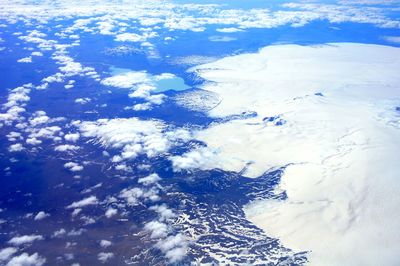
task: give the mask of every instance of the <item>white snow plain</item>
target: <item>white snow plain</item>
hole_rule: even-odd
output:
[[[202,89],[218,93],[222,99],[221,103],[209,112],[210,116],[219,117],[250,111],[258,112],[256,117],[217,123],[195,133],[196,138],[205,142],[215,154],[214,163],[225,170],[239,171],[249,164],[244,174],[249,177],[256,177],[273,168],[287,166],[277,192],[286,191],[288,198],[284,200],[265,200],[252,202],[245,209],[246,216],[269,235],[279,238],[284,245],[297,251],[310,250],[310,265],[400,265],[400,237],[400,166],[399,162],[400,138],[400,112],[396,109],[400,104],[400,49],[395,47],[349,43],[335,43],[317,46],[279,45],[263,48],[257,53],[228,57],[215,62],[195,67],[194,71],[208,81]],[[262,118],[277,116],[272,122]],[[210,164],[203,164],[204,168],[211,168]],[[279,120],[283,125],[274,125]]]

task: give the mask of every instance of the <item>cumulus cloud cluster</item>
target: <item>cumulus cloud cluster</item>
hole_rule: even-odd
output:
[[[29,93],[31,92],[32,84],[26,84],[26,85],[11,90],[8,95],[7,103],[3,104],[3,110],[6,110],[5,113],[0,113],[0,123],[3,123],[7,125],[11,125],[15,121],[22,120],[20,114],[26,111],[24,107],[28,101],[30,101]]]
[[[128,119],[102,119],[95,121],[79,121],[75,124],[79,129],[82,136],[89,138],[93,138],[102,146],[107,149],[114,149],[120,153],[112,157],[112,162],[117,163],[123,161],[135,159],[138,156],[144,154],[150,157],[154,157],[158,155],[165,154],[176,142],[183,141],[187,141],[190,135],[186,130],[182,129],[168,131],[164,123],[157,120],[140,120],[136,118]]]
[[[37,253],[30,255],[27,253],[23,253],[19,255],[11,258],[6,265],[7,266],[22,266],[20,265],[27,266],[41,266],[45,264],[46,260],[46,259],[42,257]]]
[[[82,208],[87,206],[94,205],[98,204],[98,200],[96,196],[92,196],[85,198],[79,201],[71,203],[71,204],[66,207],[68,209],[78,208]]]
[[[38,221],[41,220],[45,219],[45,218],[50,216],[50,214],[43,212],[45,211],[41,211],[39,212],[35,215],[34,220]]]
[[[64,117],[51,118],[47,116],[46,112],[42,111],[37,111],[30,115],[26,114],[22,115],[26,110],[21,106],[25,106],[25,101],[29,101],[29,96],[25,95],[28,91],[24,90],[26,89],[20,90],[24,87],[20,87],[10,93],[9,96],[10,101],[6,105],[14,106],[7,111],[9,115],[3,114],[4,124],[8,126],[14,126],[10,132],[7,136],[8,141],[14,143],[9,146],[9,152],[18,152],[27,150],[40,144],[45,140],[50,140],[56,143],[60,142],[64,134],[61,127],[50,124],[64,121]],[[58,150],[71,150],[75,147],[69,146],[60,146],[55,149]],[[12,111],[15,113],[11,116],[9,116]],[[18,112],[14,112],[15,108],[19,110]],[[24,103],[19,103],[22,99]]]
[[[143,71],[139,72],[131,71],[132,72],[128,72],[120,74],[119,74],[103,79],[101,82],[103,85],[129,89],[133,87],[133,86],[137,84],[149,82],[150,81],[149,77],[147,73]]]
[[[16,248],[12,247],[6,247],[8,248],[4,248],[0,250],[0,262],[4,262],[8,260],[10,257],[18,251]]]
[[[148,33],[146,32],[141,35],[134,33],[123,33],[116,35],[115,41],[127,42],[143,42],[147,41],[148,38],[156,37],[158,35],[154,32],[152,32]]]
[[[103,263],[104,263],[108,261],[114,257],[114,254],[111,252],[100,252],[98,255],[98,260]]]
[[[59,72],[43,78],[40,85],[36,86],[37,90],[47,89],[50,84],[55,82],[60,83],[74,76],[86,76],[99,81],[99,76],[93,67],[85,67],[80,63],[75,61],[68,53],[67,49],[79,45],[79,39],[69,44],[61,44],[55,40],[49,40],[47,35],[37,30],[32,30],[26,35],[19,36],[20,39],[28,43],[37,45],[37,48],[42,51],[52,51],[51,57],[59,67],[58,68]],[[75,81],[70,79],[65,87],[67,89],[72,88]],[[19,62],[31,62],[33,58],[28,57],[19,60]],[[43,52],[38,51],[32,52],[32,56],[43,56]]]
[[[144,189],[136,187],[133,188],[128,188],[124,189],[120,192],[119,197],[125,200],[127,205],[132,206],[137,205],[142,202],[140,201],[143,200],[149,200],[154,202],[159,200],[160,199],[158,194],[159,192],[158,188],[154,187],[153,187],[149,189]]]
[[[154,173],[148,176],[144,177],[138,179],[138,183],[147,186],[154,184],[155,184],[161,180],[161,178],[156,174]]]
[[[210,25],[218,24],[227,27],[221,28],[223,32],[232,32],[234,28],[244,29],[249,28],[271,28],[289,24],[294,27],[302,26],[315,20],[327,20],[333,23],[350,22],[370,23],[382,27],[399,27],[399,22],[389,16],[385,16],[384,11],[377,6],[371,7],[360,7],[360,4],[382,4],[382,1],[340,1],[336,3],[296,3],[276,4],[273,10],[257,8],[244,10],[224,8],[218,5],[202,4],[176,4],[172,2],[164,2],[162,6],[156,1],[137,1],[134,8],[125,1],[117,5],[112,2],[97,1],[95,5],[89,1],[79,1],[79,8],[76,1],[65,3],[57,0],[57,5],[48,5],[44,2],[40,5],[34,5],[21,0],[18,4],[3,4],[9,12],[0,12],[0,17],[11,21],[21,19],[28,21],[40,16],[43,21],[56,17],[80,16],[92,17],[83,19],[77,19],[74,25],[64,32],[64,36],[69,36],[80,28],[90,32],[94,32],[107,35],[115,35],[116,41],[129,42],[140,42],[144,43],[158,34],[153,30],[161,26],[170,30],[182,30],[203,31]],[[125,22],[120,20],[135,19],[140,24],[142,32],[126,32]],[[383,1],[387,5],[395,5],[396,1]],[[38,42],[42,36],[32,36]],[[88,26],[95,22],[95,29]],[[53,8],[57,6],[63,8]],[[147,16],[143,14],[152,14]]]
[[[43,236],[39,235],[25,235],[21,236],[16,236],[9,240],[8,243],[11,244],[18,246],[31,243],[38,240],[42,240],[44,239]]]
[[[158,218],[145,224],[143,229],[148,233],[151,239],[156,240],[155,247],[163,253],[170,263],[175,263],[183,260],[186,255],[188,248],[190,242],[186,236],[180,233],[175,233],[171,221],[177,216],[165,203],[160,205],[154,205],[149,207],[149,210],[155,211],[158,215]],[[139,195],[152,201],[159,201],[158,200],[158,189],[162,187],[157,183],[162,179],[156,174],[153,174],[139,179],[137,183],[142,184],[146,187],[150,187],[147,191],[155,191],[149,195],[141,194]],[[145,192],[147,189],[138,189]],[[127,198],[128,205],[131,199]],[[155,200],[154,196],[157,196]],[[137,198],[133,199],[137,201]],[[120,192],[124,193],[125,191]]]
[[[60,145],[56,146],[54,150],[57,151],[66,152],[71,151],[75,151],[79,149],[79,146],[72,145],[68,144],[63,144],[65,145]]]
[[[83,166],[78,164],[79,163],[73,162],[67,162],[69,163],[65,163],[64,166],[67,169],[73,172],[75,172],[82,171],[83,170]]]
[[[116,170],[131,172],[130,161],[135,159],[139,156],[145,155],[150,158],[157,156],[165,156],[171,148],[179,143],[183,143],[191,140],[191,135],[188,130],[180,128],[169,128],[160,120],[141,120],[136,118],[128,119],[102,119],[95,121],[76,121],[72,123],[79,131],[79,133],[70,133],[64,138],[73,141],[82,137],[104,148],[107,155],[114,153],[110,158],[110,162],[114,164]],[[154,246],[162,251],[171,263],[182,260],[185,256],[189,243],[183,235],[175,233],[171,221],[176,217],[175,213],[164,204],[160,204],[160,194],[164,189],[159,183],[163,180],[155,172],[137,179],[137,185],[122,189],[117,196],[106,201],[107,207],[104,216],[109,219],[117,215],[124,215],[125,211],[120,209],[131,208],[138,205],[149,204],[149,210],[158,213],[158,219],[145,224],[144,231],[149,233],[149,237],[155,241]],[[96,196],[91,196],[72,203],[65,208],[74,210],[71,216],[76,217],[83,207],[101,204]],[[113,254],[109,252],[101,252],[97,258],[102,262],[106,262],[113,258]],[[68,162],[64,166],[72,171],[81,165],[74,162]],[[106,248],[110,243],[103,241],[101,245]],[[63,148],[70,147],[66,144],[58,146]],[[173,239],[180,239],[178,243]]]
[[[80,63],[76,62],[68,55],[67,48],[71,47],[77,44],[76,42],[72,44],[59,44],[59,42],[54,40],[49,40],[47,35],[37,30],[29,30],[27,34],[19,36],[18,38],[28,43],[36,45],[39,50],[52,52],[51,57],[59,67],[57,73],[47,77],[43,78],[39,85],[27,84],[9,91],[8,100],[3,106],[4,113],[0,113],[0,125],[13,126],[15,130],[20,131],[18,138],[9,138],[9,140],[14,142],[21,141],[20,143],[14,143],[9,146],[9,152],[19,152],[31,149],[35,150],[35,146],[42,144],[43,140],[51,140],[56,143],[61,141],[64,134],[60,126],[50,126],[51,123],[61,122],[64,118],[49,118],[46,113],[42,111],[33,112],[31,115],[26,112],[25,108],[30,99],[29,93],[35,89],[40,90],[48,88],[50,83],[57,82],[63,82],[64,80],[77,75],[90,77],[96,79],[98,78],[96,71],[92,68],[82,66]],[[76,150],[77,147],[70,145],[60,145],[54,149],[63,152]],[[34,51],[31,56],[43,56],[43,53],[39,51]],[[74,81],[69,79],[67,86],[73,86]]]
[[[157,88],[157,82],[165,80],[172,79],[176,78],[176,76],[170,73],[163,73],[159,75],[151,75],[144,71],[125,71],[125,72],[113,75],[102,80],[101,79],[101,84],[108,86],[119,88],[129,89],[130,91],[128,96],[131,98],[136,98],[141,99],[145,101],[144,103],[138,103],[131,107],[127,107],[126,109],[132,109],[136,111],[140,111],[147,110],[151,109],[153,105],[161,105],[164,101],[167,96],[159,92],[160,88]]]
[[[179,234],[168,236],[167,238],[160,241],[156,244],[156,247],[160,249],[165,255],[169,260],[170,263],[175,263],[181,261],[186,255],[187,250],[189,241],[188,243],[187,237],[182,234],[177,233]]]
[[[208,147],[200,147],[192,150],[181,155],[171,156],[170,159],[173,165],[174,171],[178,172],[182,170],[201,169],[205,170],[217,168],[219,167],[218,159],[215,151]]]

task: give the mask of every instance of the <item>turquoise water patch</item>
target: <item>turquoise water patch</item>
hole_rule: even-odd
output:
[[[182,91],[186,90],[190,88],[188,85],[186,85],[183,79],[179,77],[175,76],[172,77],[163,79],[155,80],[154,84],[156,87],[157,89],[153,91],[158,93],[170,90],[178,91]]]

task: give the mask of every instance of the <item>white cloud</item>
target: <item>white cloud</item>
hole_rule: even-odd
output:
[[[60,67],[59,66],[59,70],[65,74],[67,76],[71,76],[78,75],[83,72],[84,72],[82,65],[78,62],[76,62],[66,61],[64,66]]]
[[[27,110],[23,108],[30,99],[29,94],[32,88],[32,84],[25,84],[24,86],[20,87],[10,90],[7,98],[7,102],[3,105],[4,109],[8,110],[4,113],[0,113],[0,121],[3,121],[5,124],[10,125],[15,121],[24,119],[19,115]]]
[[[165,239],[161,239],[156,245],[156,247],[160,249],[165,255],[169,260],[170,263],[176,263],[180,261],[185,257],[187,252],[188,242],[187,238],[184,235],[180,234],[176,234],[178,235],[170,236]]]
[[[373,9],[369,8],[361,8],[356,6],[319,3],[287,3],[282,6],[296,10],[291,12],[285,12],[281,11],[278,17],[285,23],[283,24],[290,23],[295,26],[302,26],[317,19],[325,19],[332,23],[354,22],[357,23],[369,23],[381,27],[397,28],[400,26],[400,22],[384,16],[382,10],[378,8]]]
[[[143,36],[133,33],[122,33],[124,34],[120,34],[116,35],[116,41],[127,42],[125,41],[132,42],[141,42],[145,40],[143,37]]]
[[[27,144],[34,145],[38,145],[42,143],[42,141],[35,138],[28,138],[26,141]]]
[[[18,60],[17,61],[17,62],[22,63],[31,63],[32,62],[32,58],[30,57],[24,57],[26,58],[22,58]]]
[[[43,79],[42,80],[44,86],[44,87],[40,89],[46,89],[48,85],[44,85],[45,84],[56,82],[58,82],[59,83],[64,81],[64,75],[61,73],[56,73],[56,74],[49,76]]]
[[[83,223],[83,225],[88,225],[96,223],[96,221],[93,217],[85,216],[87,215],[82,215],[80,218],[80,219]]]
[[[21,143],[15,143],[17,144],[13,144],[9,146],[8,151],[11,152],[19,152],[25,149],[22,145]]]
[[[93,205],[97,205],[99,203],[97,197],[95,196],[90,196],[88,197],[83,199],[79,201],[71,203],[71,204],[66,207],[68,209],[76,208],[80,208]]]
[[[32,56],[39,56],[37,57],[43,56],[43,53],[38,51],[34,51],[36,52],[32,52],[31,55]]]
[[[164,21],[160,18],[152,17],[141,17],[140,20],[140,24],[144,26],[152,26],[163,22]]]
[[[18,106],[13,106],[9,109],[8,109],[6,113],[0,113],[0,121],[2,121],[9,125],[11,125],[13,121],[17,120],[21,119],[20,118],[19,114],[24,112],[27,111],[23,108]]]
[[[80,136],[80,134],[78,133],[68,133],[70,134],[65,134],[64,139],[67,141],[73,142],[77,142],[79,140]]]
[[[118,170],[123,171],[130,172],[134,171],[131,169],[133,168],[125,164],[119,164],[115,166],[115,169]]]
[[[86,189],[81,192],[83,194],[90,193],[94,190],[102,187],[103,183],[99,183]]]
[[[187,252],[187,247],[185,246],[181,246],[168,250],[165,254],[165,255],[168,259],[170,263],[175,263],[180,261],[186,256]]]
[[[158,205],[152,206],[148,209],[156,211],[159,215],[159,219],[160,221],[164,221],[169,220],[175,217],[176,217],[175,213],[164,204],[160,205]]]
[[[168,226],[164,223],[157,221],[152,221],[150,222],[145,224],[144,229],[150,233],[150,237],[153,238],[163,238],[167,236],[169,230]]]
[[[17,246],[31,243],[38,240],[42,240],[44,239],[43,236],[39,235],[24,235],[22,236],[18,236],[14,237],[7,242],[10,244],[15,245]]]
[[[32,138],[39,139],[41,138],[50,139],[56,140],[58,138],[57,135],[60,134],[61,130],[62,129],[58,126],[46,126],[48,127],[37,128],[31,127],[26,129],[26,131],[30,133],[28,136],[28,138]]]
[[[132,110],[137,111],[141,111],[150,110],[152,108],[151,103],[141,103],[139,104],[135,104],[132,108]]]
[[[99,243],[102,248],[106,248],[112,245],[112,242],[108,240],[101,240],[100,243]]]
[[[18,251],[18,249],[13,247],[6,247],[8,248],[4,248],[0,250],[0,262],[2,263],[10,259],[10,257]]]
[[[159,81],[160,80],[170,79],[174,79],[177,77],[174,74],[170,73],[161,73],[161,74],[154,76],[154,79]]]
[[[105,213],[105,215],[107,218],[111,218],[112,217],[118,213],[117,209],[111,208],[111,207],[107,209]]]
[[[29,123],[34,127],[43,124],[47,123],[50,119],[46,114],[47,113],[38,112],[40,113],[35,114],[34,117],[29,120]]]
[[[81,228],[79,229],[74,229],[67,233],[69,234],[66,235],[71,236],[79,236],[87,230],[82,228]]]
[[[102,80],[101,82],[103,85],[121,88],[126,88],[131,89],[134,85],[142,83],[146,83],[151,82],[147,73],[143,71],[129,71],[131,72],[127,72],[109,77]]]
[[[161,105],[164,101],[164,100],[166,97],[166,95],[162,94],[155,94],[157,95],[152,95],[145,98],[145,99],[149,101],[149,103],[157,105]]]
[[[159,35],[155,32],[144,32],[140,35],[135,33],[124,33],[116,35],[115,41],[126,42],[139,42],[146,43],[146,42],[149,38],[153,38]]]
[[[138,84],[133,92],[131,92],[128,96],[131,98],[144,98],[144,99],[150,96],[150,92],[156,89],[153,85],[147,84]]]
[[[136,118],[129,119],[98,120],[97,122],[81,122],[78,126],[83,136],[88,137],[93,137],[97,138],[100,144],[107,148],[116,148],[121,149],[121,157],[124,159],[134,159],[138,154],[145,153],[147,156],[152,157],[167,151],[169,147],[169,143],[162,133],[163,128],[165,127],[163,123],[155,120],[143,121]]]
[[[77,98],[76,100],[75,98],[75,103],[84,104],[86,104],[90,102],[92,100],[89,98]]]
[[[56,231],[52,234],[52,237],[57,237],[55,238],[63,236],[67,233],[65,229],[63,228],[60,229]]]
[[[186,142],[192,139],[193,139],[191,133],[188,129],[183,128],[179,128],[172,131],[165,132],[165,135],[170,141],[175,142]]]
[[[75,208],[71,214],[72,217],[76,217],[82,210],[81,208],[77,208],[76,210]],[[71,234],[69,233],[68,233],[69,235]]]
[[[103,263],[105,263],[114,257],[114,254],[110,252],[100,252],[98,255],[98,260]]]
[[[244,30],[232,27],[229,27],[225,28],[219,28],[215,30],[222,33],[234,33],[243,31]]]
[[[7,266],[41,266],[46,263],[46,259],[38,255],[38,253],[33,253],[35,254],[30,255],[27,253],[22,253],[21,255],[13,257],[6,265]]]
[[[81,170],[83,170],[83,166],[80,165],[74,162],[69,162],[64,164],[64,167],[73,172],[83,171]]]
[[[19,87],[12,90],[10,92],[7,99],[8,99],[8,102],[3,106],[7,107],[10,107],[25,103],[26,101],[27,103],[30,99],[29,94],[31,90],[30,87],[31,86],[24,87]]]
[[[17,132],[11,132],[6,136],[9,142],[10,141],[15,141],[23,139],[23,136],[22,138],[21,133]]]
[[[384,36],[383,39],[389,42],[396,43],[398,43],[399,45],[400,41],[400,36]]]
[[[174,171],[188,170],[193,169],[197,169],[197,168],[206,170],[215,168],[219,167],[217,154],[210,149],[206,147],[200,147],[193,150],[178,156],[172,156],[169,158],[172,162],[173,167]]]
[[[97,22],[98,27],[100,34],[107,35],[113,35],[112,29],[113,31],[114,27],[113,22],[112,20],[110,21],[103,21]]]
[[[238,39],[233,37],[227,36],[211,36],[208,38],[210,41],[217,42],[228,42],[237,40]]]
[[[143,152],[143,148],[141,144],[139,143],[135,143],[137,144],[131,144],[125,145],[121,154],[121,159],[135,159],[139,154]],[[118,157],[113,157],[113,162],[115,158],[117,158]],[[116,160],[115,162],[117,162]]]
[[[50,216],[50,214],[43,212],[45,211],[42,211],[38,212],[34,218],[34,220],[38,221],[39,220],[43,220],[45,218]]]
[[[37,90],[44,90],[48,88],[48,83],[46,82],[42,83],[41,85],[37,86],[36,87]]]
[[[165,79],[167,79],[175,77],[174,75],[168,73],[163,73],[163,74],[156,76],[151,77],[151,79],[149,79],[148,83],[143,83],[135,85],[134,89],[136,89],[127,95],[131,98],[141,98],[146,100],[149,102],[147,102],[136,104],[130,108],[126,108],[128,109],[132,109],[136,111],[150,110],[152,107],[152,105],[161,105],[164,101],[166,97],[166,95],[162,94],[157,94],[151,95],[151,91],[154,91],[156,88],[153,83],[158,80]],[[168,76],[172,75],[172,77]]]
[[[156,187],[152,187],[148,189],[143,189],[135,187],[136,188],[128,188],[124,189],[120,192],[119,197],[125,200],[127,204],[132,206],[137,205],[141,202],[139,202],[140,199],[152,201],[154,202],[159,200],[160,198],[158,194],[160,190]]]
[[[107,149],[116,149],[121,153],[110,158],[112,162],[121,164],[122,161],[135,159],[138,155],[145,154],[149,157],[153,157],[165,154],[173,145],[187,141],[190,134],[185,129],[179,129],[166,131],[164,122],[156,120],[140,120],[136,118],[129,119],[102,119],[95,121],[83,122],[79,121],[75,123],[84,137],[96,139],[95,143],[98,143]]]
[[[155,173],[151,174],[151,175],[141,178],[138,179],[138,183],[147,186],[155,184],[162,179]]]
[[[400,2],[399,0],[339,0],[338,3],[349,5],[390,5],[399,4]]]
[[[66,145],[62,145],[56,146],[54,150],[57,151],[64,152],[71,151],[75,151],[79,149],[79,147],[74,145],[64,144]],[[73,165],[71,168],[70,166],[70,169],[74,167]]]
[[[168,30],[190,30],[195,32],[204,31],[208,26],[217,25],[224,31],[230,32],[234,28],[275,28],[283,25],[302,26],[313,21],[327,20],[333,23],[345,22],[370,23],[382,27],[399,28],[399,22],[385,13],[385,6],[363,7],[358,4],[382,3],[395,5],[396,1],[376,1],[368,0],[358,1],[345,0],[335,3],[316,3],[311,2],[289,3],[282,5],[278,3],[271,9],[262,8],[234,9],[226,9],[219,5],[170,3],[160,6],[157,1],[147,1],[137,5],[130,5],[126,3],[112,3],[81,1],[79,9],[74,3],[60,3],[56,6],[45,3],[38,6],[27,1],[21,1],[8,7],[12,12],[3,11],[0,15],[14,21],[21,21],[26,22],[36,19],[41,18],[44,22],[52,18],[85,16],[90,18],[83,19],[79,18],[75,20],[74,25],[64,30],[64,37],[72,36],[73,31],[81,30],[87,32],[101,32],[99,34],[116,35],[115,41],[130,42],[145,42],[150,38],[157,37],[157,33],[148,28],[142,28],[141,32],[125,33],[126,26],[120,26],[119,30],[114,28],[117,24],[124,25],[132,21],[136,21],[145,26],[154,26]],[[18,37],[25,41],[35,43],[43,50],[50,50],[61,45],[51,40],[45,40],[46,36],[39,32],[32,33],[28,35]],[[116,22],[117,18],[124,18],[124,22]]]
[[[144,196],[144,192],[142,189],[138,188],[132,188],[130,189],[124,189],[120,192],[119,197],[125,199],[128,205],[136,205],[138,204],[138,200]]]

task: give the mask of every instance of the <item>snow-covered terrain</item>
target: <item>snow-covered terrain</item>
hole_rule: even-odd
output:
[[[312,250],[311,261],[313,265],[392,265],[398,260],[400,233],[396,230],[399,226],[400,200],[397,194],[400,188],[398,154],[400,143],[400,114],[397,109],[400,102],[400,48],[350,43],[334,43],[329,45],[315,46],[281,45],[267,47],[254,54],[246,54],[225,58],[219,61],[197,67],[197,73],[209,82],[202,88],[219,94],[222,100],[218,106],[210,111],[210,115],[218,117],[239,114],[246,111],[256,111],[258,116],[215,124],[194,134],[196,138],[205,142],[213,153],[203,160],[210,163],[197,164],[205,169],[218,166],[225,170],[238,171],[246,167],[244,174],[254,178],[273,168],[287,166],[279,188],[286,191],[288,200],[258,201],[247,206],[245,210],[248,218],[268,233],[280,239],[288,247],[301,250]]]

